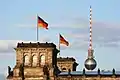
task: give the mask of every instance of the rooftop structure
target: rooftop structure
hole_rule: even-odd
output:
[[[76,61],[73,57],[68,57],[64,58],[60,57],[58,58],[57,59],[57,65],[61,72],[62,71],[66,71],[71,70],[72,71],[76,71],[76,67],[78,66],[78,62],[77,64]]]

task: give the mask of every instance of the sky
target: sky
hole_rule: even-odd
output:
[[[119,60],[120,54],[120,34],[120,15],[119,17],[120,11],[119,12],[120,4],[119,6],[120,1],[118,0],[0,0],[0,74],[7,74],[7,67],[9,66],[14,67],[16,62],[16,54],[14,49],[16,46],[18,42],[36,42],[36,38],[37,15],[38,15],[48,23],[48,30],[41,28],[39,28],[39,41],[42,42],[47,42],[56,44],[56,45],[58,49],[59,39],[59,33],[68,41],[70,45],[68,46],[61,45],[61,49],[60,56],[65,57],[74,57],[79,65],[77,68],[78,72],[84,68],[84,62],[87,57],[89,44],[89,22],[90,4],[92,7],[92,26],[93,34],[92,32],[93,46],[95,59],[97,62],[97,66],[95,70],[99,68],[102,70],[112,70],[114,67],[116,70],[120,70]]]

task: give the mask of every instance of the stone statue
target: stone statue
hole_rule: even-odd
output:
[[[19,68],[20,72],[19,70],[19,76],[23,77],[22,78],[22,80],[24,80],[24,67],[22,63]]]
[[[47,80],[51,79],[49,77],[49,70],[47,65],[44,65],[43,69],[44,75],[45,75]]]
[[[9,76],[11,72],[11,67],[9,65],[8,67],[8,72]]]
[[[43,69],[44,75],[49,75],[49,71],[47,65],[44,65]]]

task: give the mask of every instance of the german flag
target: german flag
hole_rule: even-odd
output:
[[[43,19],[38,16],[38,20],[37,24],[38,22],[38,27],[42,27],[43,28],[48,29],[48,23],[46,23]]]
[[[63,36],[62,37],[60,33],[59,36],[60,34],[60,44],[65,44],[67,47],[69,45],[68,41],[65,40]]]

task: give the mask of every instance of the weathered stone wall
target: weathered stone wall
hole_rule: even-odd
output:
[[[16,50],[16,64],[14,68],[13,69],[13,78],[9,78],[8,80],[21,80],[21,78],[19,74],[20,70],[20,65],[23,64],[24,59],[23,61],[24,56],[26,56],[27,54],[29,62],[27,65],[24,63],[24,74],[25,80],[44,80],[42,79],[46,77],[43,76],[45,76],[43,71],[43,67],[44,65],[48,65],[49,70],[49,74],[51,77],[50,76],[51,80],[53,78],[54,80],[53,69],[53,64],[52,66],[53,62],[53,58],[52,60],[53,56],[53,49],[55,48],[18,48],[14,49]],[[37,65],[35,66],[33,66],[32,61],[34,59],[32,59],[35,54],[37,57],[37,61],[36,59]],[[40,56],[43,55],[45,56],[45,63],[46,64],[42,65],[41,64]]]
[[[29,77],[30,76],[43,76],[44,75],[43,70],[43,68],[37,67],[33,68],[24,68],[24,75]]]
[[[16,66],[21,66],[19,65],[23,63],[23,55],[26,56],[24,55],[28,55],[29,59],[29,63],[28,66],[31,66],[31,59],[33,55],[36,55],[38,60],[37,59],[38,66],[40,62],[39,63],[40,59],[39,61],[41,55],[44,55],[45,57],[45,62],[51,64],[52,64],[52,48],[22,48],[18,49],[17,47],[16,52]]]
[[[61,72],[62,71],[63,71],[63,68],[67,69],[65,70],[64,71],[68,71],[70,69],[72,72],[73,70],[73,63],[75,62],[70,61],[66,61],[62,62],[58,61],[60,62],[57,62],[57,65]]]

